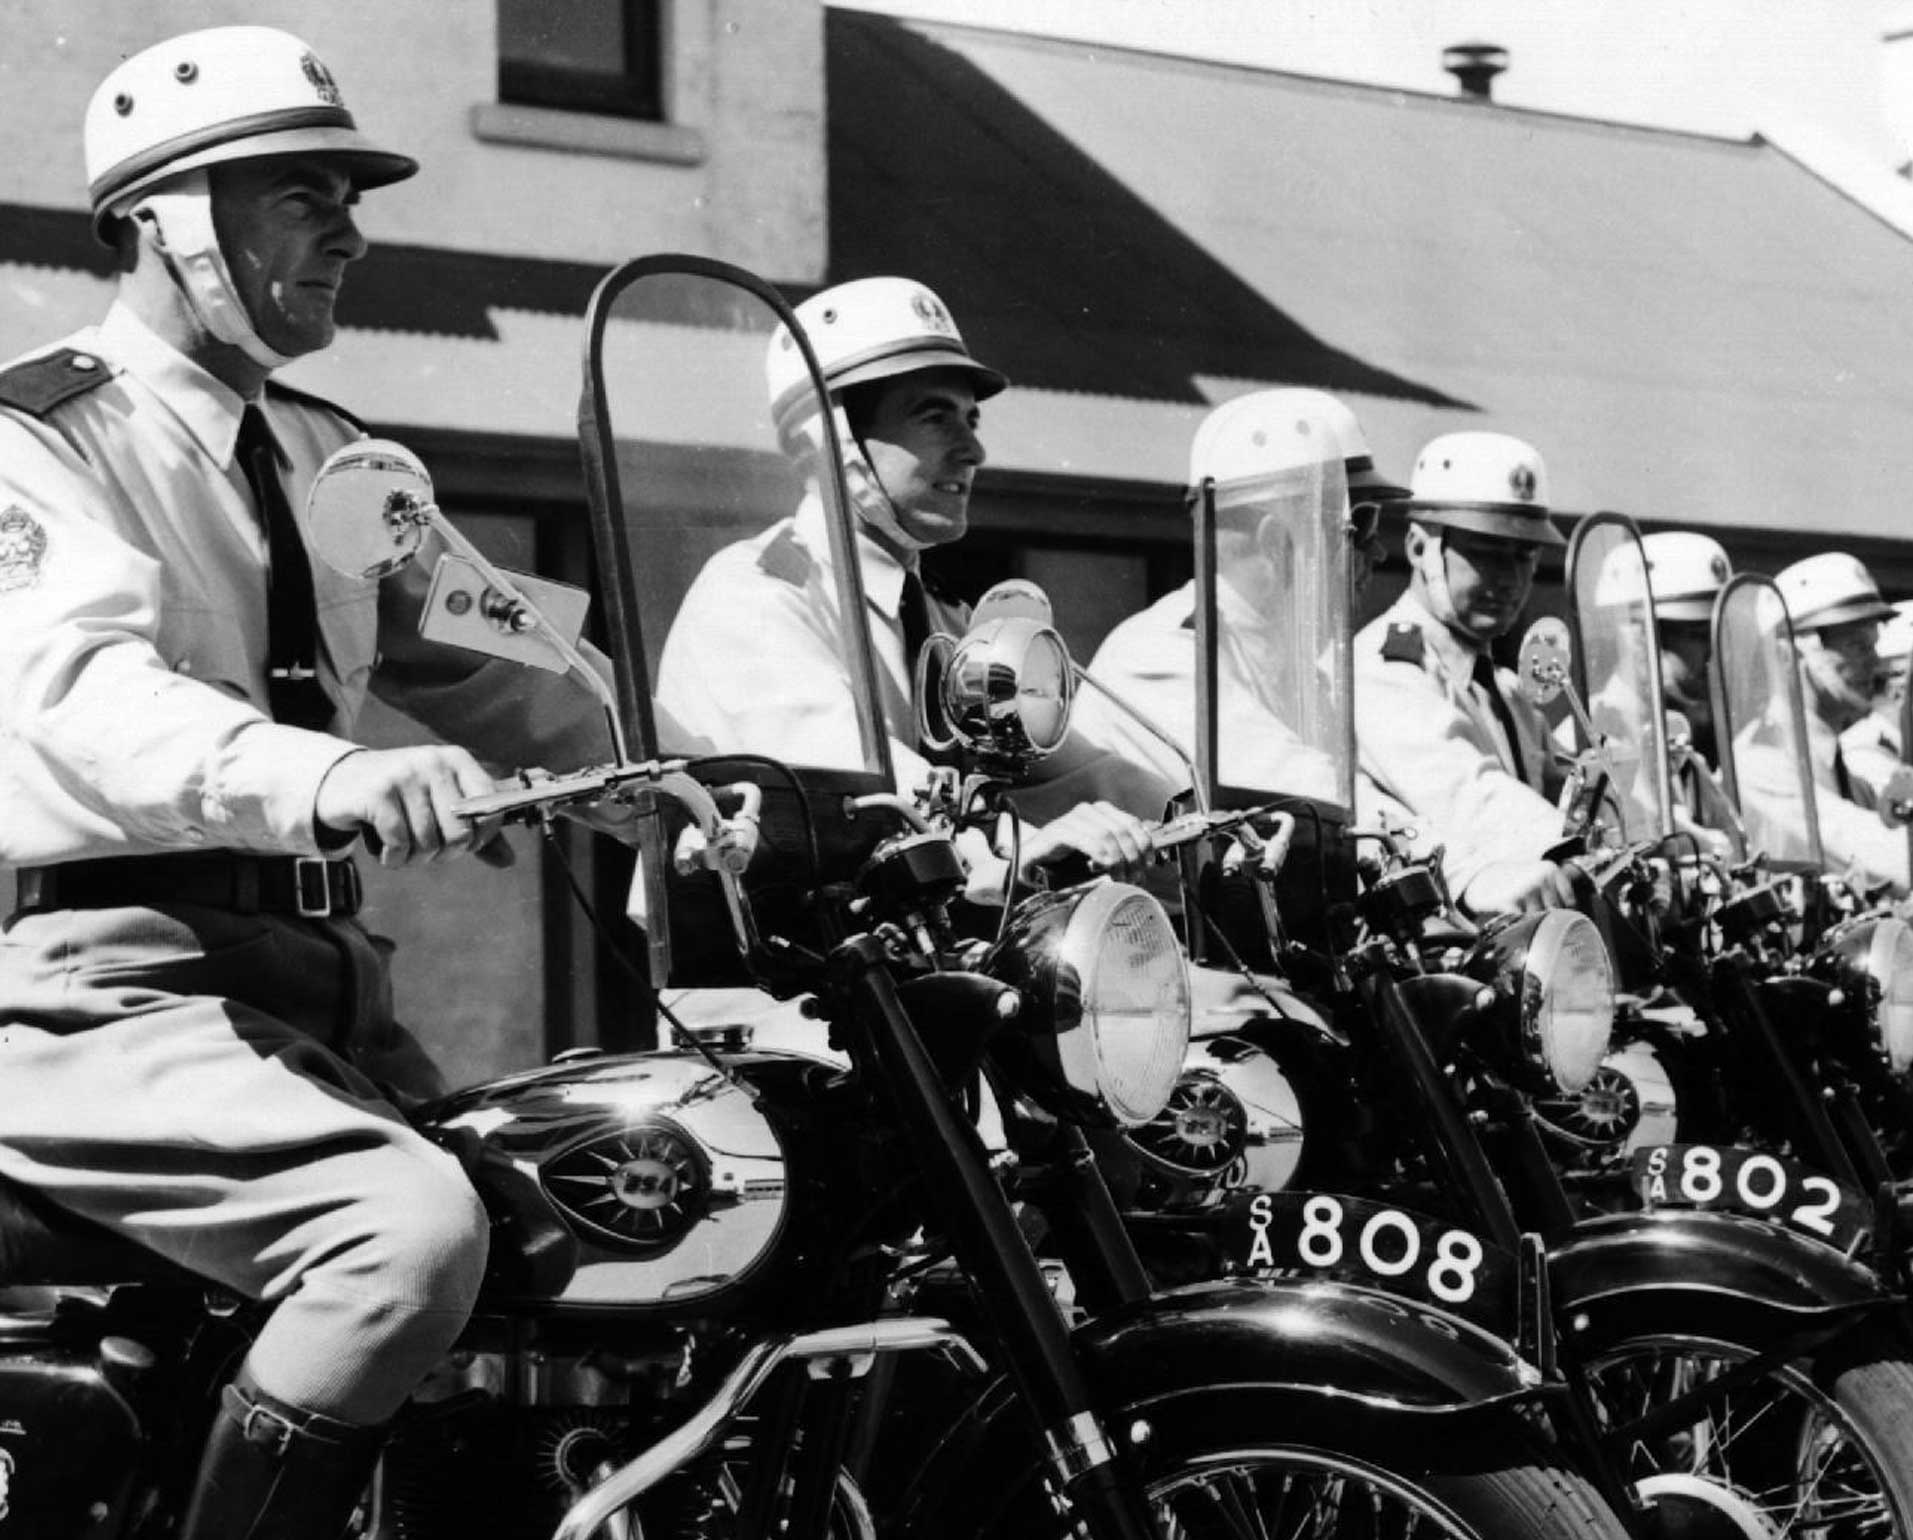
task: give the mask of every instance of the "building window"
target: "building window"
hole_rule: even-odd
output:
[[[662,122],[664,118],[661,0],[498,0],[499,98],[502,103]]]

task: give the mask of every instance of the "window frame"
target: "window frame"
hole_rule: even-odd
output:
[[[613,73],[545,62],[508,59],[500,46],[497,59],[496,100],[503,106],[585,114],[662,124],[668,121],[665,6],[662,0],[617,0],[622,14],[625,56],[622,72]],[[497,0],[500,8],[510,4],[533,4],[536,0]]]

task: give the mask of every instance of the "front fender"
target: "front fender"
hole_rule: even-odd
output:
[[[1157,1294],[1134,1308],[1091,1319],[1074,1336],[1092,1385],[1104,1406],[1131,1406],[1199,1386],[1250,1385],[1279,1387],[1313,1399],[1361,1402],[1374,1416],[1402,1416],[1460,1411],[1530,1397],[1541,1387],[1541,1375],[1506,1342],[1445,1312],[1347,1283],[1309,1280],[1236,1280],[1198,1284]]]
[[[1583,1222],[1548,1253],[1551,1293],[1565,1341],[1604,1339],[1624,1320],[1638,1326],[1644,1319],[1670,1330],[1695,1330],[1757,1342],[1775,1333],[1841,1327],[1847,1319],[1873,1314],[1902,1318],[1897,1336],[1904,1336],[1903,1303],[1871,1270],[1829,1247],[1770,1222],[1749,1217],[1694,1209],[1616,1214]],[[1653,1305],[1652,1315],[1642,1317],[1642,1302]]]
[[[1489,1445],[1505,1450],[1511,1441],[1546,1442],[1546,1433],[1519,1407],[1546,1391],[1540,1374],[1501,1340],[1451,1316],[1352,1285],[1331,1281],[1233,1280],[1171,1290],[1084,1324],[1073,1334],[1077,1352],[1107,1429],[1121,1450],[1163,1437],[1212,1413],[1251,1441],[1273,1435],[1298,1444],[1372,1453],[1429,1446]],[[917,1463],[902,1502],[904,1534],[943,1537],[973,1536],[977,1496],[1026,1479],[1043,1443],[1025,1406],[1005,1379],[986,1387]]]

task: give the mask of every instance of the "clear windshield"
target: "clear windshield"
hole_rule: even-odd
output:
[[[793,764],[889,774],[887,744],[877,712],[867,620],[842,489],[836,438],[808,349],[792,341],[788,309],[775,291],[745,272],[693,258],[643,258],[613,273],[594,296],[582,427],[597,550],[636,755],[752,752]]]
[[[1637,529],[1623,515],[1603,513],[1579,523],[1568,557],[1568,576],[1576,652],[1589,720],[1604,740],[1628,839],[1647,839],[1673,832],[1659,645],[1645,558]]]
[[[1732,580],[1716,602],[1710,672],[1724,779],[1741,812],[1751,851],[1780,867],[1817,870],[1824,866],[1806,726],[1790,620],[1780,591],[1767,578],[1743,575]]]
[[[1212,668],[1213,784],[1310,797],[1346,808],[1353,806],[1353,712],[1346,482],[1339,458],[1213,486],[1208,506],[1196,509],[1198,698],[1206,698],[1200,676]],[[1315,442],[1335,443],[1326,431]]]

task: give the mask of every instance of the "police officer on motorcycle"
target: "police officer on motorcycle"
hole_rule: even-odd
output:
[[[1689,728],[1691,746],[1710,764],[1717,760],[1707,671],[1712,649],[1711,626],[1715,600],[1733,573],[1725,548],[1714,538],[1698,531],[1674,530],[1643,535],[1640,545],[1646,561],[1660,646],[1662,687],[1666,709],[1683,714]]]
[[[1193,500],[1209,482],[1215,499],[1217,595],[1221,635],[1217,645],[1220,782],[1336,799],[1336,768],[1298,734],[1302,693],[1294,673],[1314,660],[1291,655],[1293,636],[1280,629],[1298,607],[1297,585],[1317,581],[1321,575],[1297,569],[1295,528],[1313,517],[1326,480],[1336,482],[1337,507],[1345,508],[1351,597],[1359,597],[1378,559],[1381,508],[1409,494],[1378,472],[1358,421],[1347,405],[1320,390],[1287,388],[1248,393],[1220,405],[1203,420],[1190,445],[1189,488]],[[1188,779],[1183,763],[1149,729],[1162,729],[1188,754],[1195,739],[1195,582],[1191,580],[1113,628],[1091,661],[1089,674],[1150,723],[1148,727],[1093,689],[1079,695],[1077,720],[1179,785]]]
[[[1406,593],[1355,637],[1356,733],[1362,771],[1446,842],[1445,870],[1451,889],[1466,908],[1481,913],[1554,906],[1573,900],[1569,875],[1544,854],[1562,838],[1563,818],[1552,799],[1560,784],[1544,720],[1489,657],[1490,643],[1510,631],[1526,602],[1542,548],[1566,544],[1549,519],[1547,469],[1535,448],[1503,433],[1463,432],[1440,436],[1423,448],[1411,477],[1406,552],[1412,576]]]
[[[1870,713],[1840,735],[1843,758],[1854,774],[1871,785],[1882,786],[1905,762],[1902,722],[1908,676],[1909,652],[1913,652],[1913,605],[1901,600],[1893,605],[1894,615],[1883,622],[1876,647],[1880,662]]]
[[[1894,810],[1913,790],[1904,774],[1875,785],[1849,765],[1839,736],[1868,715],[1879,667],[1878,640],[1881,624],[1894,616],[1862,562],[1845,552],[1827,552],[1793,563],[1775,575],[1775,583],[1786,602],[1796,638],[1822,844],[1836,869],[1858,866],[1869,884],[1890,886],[1900,896],[1909,890],[1907,839],[1887,825],[1901,820]]]
[[[327,453],[362,434],[345,412],[273,381],[280,366],[331,344],[338,290],[366,246],[352,212],[361,194],[413,176],[417,164],[361,133],[326,65],[300,39],[266,27],[224,27],[182,35],[132,56],[107,75],[88,108],[84,137],[94,229],[118,256],[117,295],[101,323],[0,371],[0,595],[9,641],[0,660],[7,743],[0,755],[0,859],[18,874],[20,905],[0,944],[0,1173],[241,1295],[274,1305],[217,1413],[180,1536],[325,1537],[340,1531],[372,1468],[386,1422],[465,1324],[485,1265],[488,1218],[457,1161],[410,1129],[389,1097],[438,1088],[424,1056],[394,1022],[385,950],[357,924],[358,880],[346,850],[363,834],[389,866],[464,855],[492,836],[453,815],[452,804],[495,785],[474,755],[563,768],[607,757],[607,732],[596,699],[560,676],[525,673],[417,638],[424,579],[347,580],[310,561],[293,511]],[[371,751],[350,736],[369,689],[438,732],[446,745]]]
[[[823,289],[795,309],[827,385],[858,531],[857,548],[877,660],[880,703],[901,790],[914,790],[931,767],[917,745],[911,686],[919,649],[930,632],[963,633],[969,610],[924,578],[922,555],[964,536],[976,474],[985,461],[980,406],[1006,388],[1006,377],[973,358],[943,300],[923,284],[901,277],[871,277]],[[825,511],[814,468],[828,441],[813,411],[801,355],[782,337],[771,345],[766,379],[784,448],[806,473],[807,489],[795,514],[758,536],[718,551],[694,580],[671,626],[660,661],[657,699],[721,753],[748,749],[798,764],[837,768],[856,763],[855,692],[831,593]],[[1148,772],[1076,733],[1041,765],[1042,782],[1018,794],[1018,807],[1032,823],[1019,852],[1025,869],[1078,852],[1103,869],[1125,870],[1147,856],[1146,831],[1126,806],[1159,810],[1170,791]],[[972,897],[998,897],[1008,880],[1002,865],[973,847]]]

